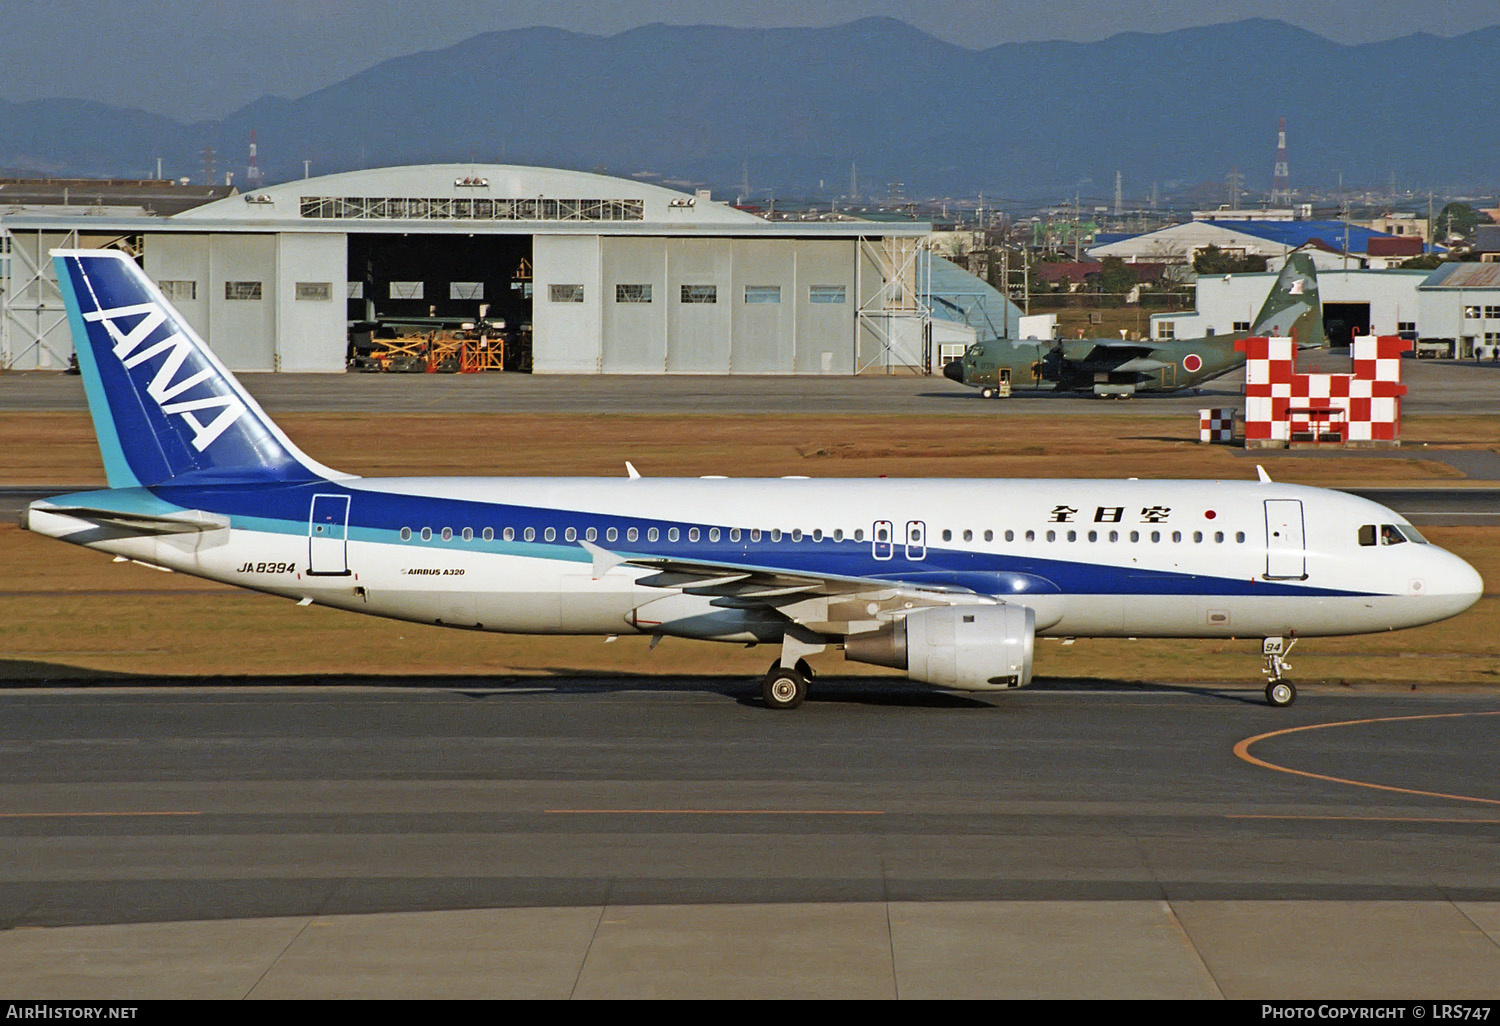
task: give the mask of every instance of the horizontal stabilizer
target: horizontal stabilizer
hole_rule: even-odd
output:
[[[230,525],[229,517],[193,510],[167,516],[161,516],[79,506],[33,506],[30,512],[61,515],[102,526],[123,530],[140,536],[152,536],[194,534],[228,529]]]

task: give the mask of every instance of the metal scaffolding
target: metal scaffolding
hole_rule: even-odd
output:
[[[929,375],[932,371],[931,332],[931,256],[924,239],[894,236],[861,236],[858,240],[856,259],[856,373],[881,372],[892,374],[905,371]],[[864,273],[867,260],[873,272],[868,282]]]

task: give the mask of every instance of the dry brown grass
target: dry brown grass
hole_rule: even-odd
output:
[[[993,422],[872,417],[713,417],[321,414],[279,417],[289,434],[319,460],[362,474],[620,474],[626,457],[651,476],[727,473],[750,475],[1023,477],[1028,476],[1248,477],[1254,464],[1219,447],[1200,446],[1181,417],[1004,415]],[[770,662],[773,652],[669,639],[649,653],[644,639],[544,638],[475,634],[376,619],[292,603],[136,566],[7,527],[0,532],[0,680],[27,681],[105,676],[290,675],[368,676],[621,673],[658,674],[757,674]],[[1363,686],[1500,686],[1500,597],[1490,596],[1453,621],[1388,635],[1308,640],[1292,655],[1298,681]],[[1043,640],[1036,655],[1038,676],[1133,681],[1253,683],[1259,678],[1257,642],[1081,640],[1072,646]],[[100,486],[103,475],[86,415],[0,415],[0,481]],[[1273,468],[1277,478],[1324,485],[1412,485],[1451,478],[1449,468],[1396,455],[1390,457],[1284,461]],[[1452,417],[1408,421],[1406,438],[1446,447],[1500,446],[1496,418]],[[1474,563],[1493,588],[1500,579],[1500,529],[1496,528],[1425,528],[1426,535]],[[824,672],[883,673],[828,654],[814,661]]]
[[[627,458],[650,476],[692,476],[721,473],[745,476],[800,474],[829,477],[1089,477],[1254,478],[1253,463],[1228,447],[1199,445],[1195,417],[1118,414],[1073,417],[1005,412],[991,420],[811,414],[797,418],[745,415],[647,416],[643,415],[409,414],[359,413],[284,414],[277,421],[307,453],[329,465],[364,475],[619,475]],[[0,414],[0,480],[10,484],[103,484],[103,473],[89,420],[85,414]],[[1276,479],[1325,486],[1456,483],[1462,476],[1450,467],[1393,450],[1387,455],[1275,462]],[[1500,448],[1500,417],[1409,417],[1403,428],[1407,447]]]

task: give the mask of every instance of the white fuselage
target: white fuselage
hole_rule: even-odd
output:
[[[212,489],[196,489],[190,502],[170,489],[153,489],[159,511],[193,509],[228,519],[228,529],[170,536],[83,538],[79,521],[32,506],[31,529],[170,569],[295,599],[378,615],[485,631],[569,634],[667,634],[721,640],[780,641],[786,619],[764,610],[737,608],[673,587],[647,569],[618,564],[601,573],[581,541],[624,556],[669,556],[737,566],[889,580],[944,590],[962,600],[1018,603],[1034,609],[1037,635],[1050,636],[1254,637],[1355,634],[1413,626],[1454,615],[1476,601],[1483,583],[1467,562],[1416,539],[1361,545],[1360,527],[1410,526],[1390,510],[1352,495],[1270,483],[1157,480],[940,480],[404,478],[347,480],[330,484],[321,500],[293,499],[267,517],[241,492],[218,499]]]

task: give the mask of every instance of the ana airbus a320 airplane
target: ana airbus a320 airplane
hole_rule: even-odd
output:
[[[1451,617],[1477,601],[1483,582],[1466,561],[1426,542],[1403,518],[1380,505],[1343,493],[1268,482],[1101,480],[805,480],[505,478],[356,478],[310,460],[280,431],[129,257],[118,251],[63,251],[53,254],[110,487],[33,502],[21,522],[35,532],[126,558],[311,604],[476,631],[592,635],[639,634],[781,646],[762,688],[767,706],[792,709],[804,700],[812,674],[805,657],[838,646],[850,660],[902,669],[915,680],[946,688],[992,692],[1030,682],[1035,637],[1263,638],[1268,702],[1285,706],[1296,698],[1283,655],[1297,637],[1389,631]]]

